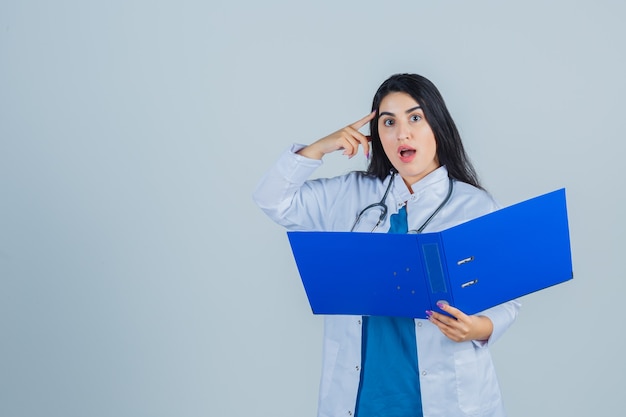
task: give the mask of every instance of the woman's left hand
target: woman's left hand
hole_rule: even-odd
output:
[[[484,341],[488,340],[493,331],[493,324],[489,318],[484,316],[467,315],[460,310],[444,303],[438,303],[438,307],[449,315],[442,314],[434,311],[427,311],[429,321],[437,326],[444,335],[456,342],[462,342],[471,340]]]

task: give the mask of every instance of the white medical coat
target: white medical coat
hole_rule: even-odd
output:
[[[505,415],[498,383],[488,347],[499,339],[516,318],[520,305],[515,300],[487,310],[479,314],[489,317],[493,323],[493,333],[487,342],[473,341],[458,343],[449,339],[427,320],[415,319],[419,374],[424,417],[482,416],[501,417]],[[390,175],[382,182],[376,178],[355,172],[333,178],[307,180],[322,161],[309,159],[295,153],[304,146],[293,144],[263,178],[254,192],[254,200],[271,219],[291,230],[349,231],[358,213],[369,204],[380,201],[390,180]],[[351,417],[354,413],[360,377],[362,324],[361,316],[325,316],[322,372],[319,396],[318,417]],[[411,194],[399,176],[395,179],[386,201],[389,211],[384,223],[376,231],[386,233],[389,229],[389,218],[406,203],[409,229],[418,229],[446,197],[448,189],[448,173],[445,167],[441,167],[413,185]],[[453,194],[446,205],[426,227],[425,232],[442,230],[496,210],[499,206],[488,193],[463,182],[455,181]],[[347,248],[346,262],[365,262],[375,258],[376,254],[369,254],[366,248]],[[371,230],[379,215],[378,211],[373,210],[360,223]]]

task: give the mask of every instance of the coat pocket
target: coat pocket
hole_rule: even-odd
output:
[[[472,347],[455,352],[455,366],[457,389],[458,402],[461,410],[468,415],[480,415],[496,407],[500,400],[500,393],[491,357],[487,349],[477,349]]]

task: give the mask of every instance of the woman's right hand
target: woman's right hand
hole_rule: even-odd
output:
[[[308,158],[320,160],[326,154],[339,150],[344,150],[343,154],[351,158],[357,154],[358,150],[359,144],[363,147],[364,154],[369,157],[370,146],[369,143],[370,137],[362,134],[358,131],[376,116],[376,111],[373,111],[363,118],[309,145],[297,152],[299,154]]]

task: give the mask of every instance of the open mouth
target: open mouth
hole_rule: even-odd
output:
[[[398,149],[398,152],[401,159],[409,159],[413,157],[416,153],[416,150],[412,148],[403,146]]]

